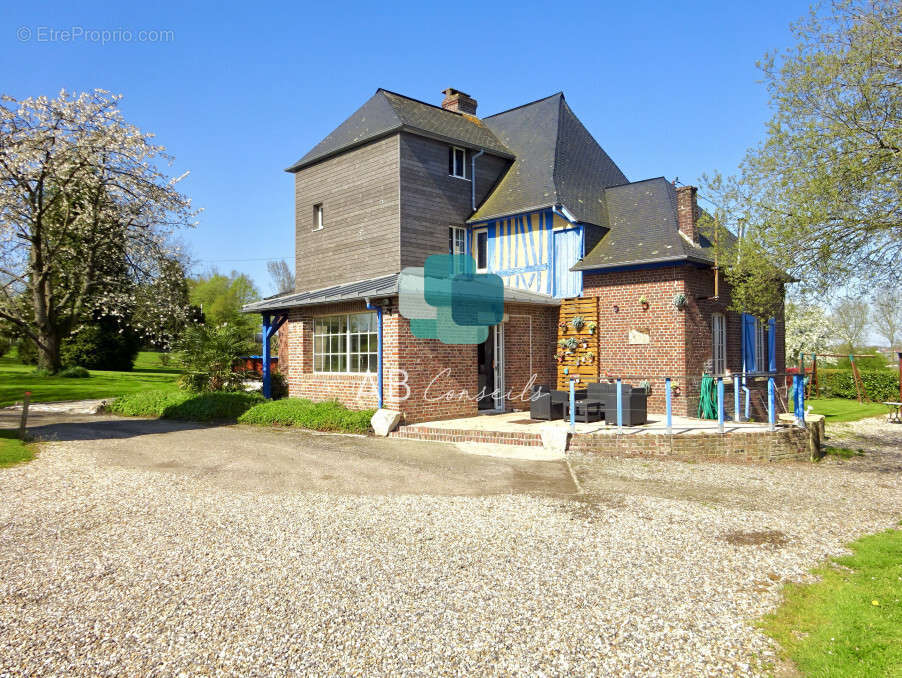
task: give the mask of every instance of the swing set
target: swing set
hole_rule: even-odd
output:
[[[858,403],[871,402],[871,400],[868,396],[857,365],[855,361],[856,358],[872,358],[877,357],[871,354],[830,354],[822,353],[820,354],[811,354],[812,360],[811,379],[806,382],[806,397],[815,397],[819,397],[820,391],[817,369],[817,361],[818,357],[827,358],[847,358],[850,360],[857,397]],[[806,354],[802,353],[800,356],[800,361],[799,370],[803,377],[806,375],[805,358]],[[812,396],[812,387],[814,395]]]

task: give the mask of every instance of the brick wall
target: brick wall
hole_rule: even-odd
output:
[[[477,351],[476,345],[447,345],[436,340],[420,339],[411,334],[408,321],[398,313],[397,305],[394,301],[383,314],[384,407],[402,411],[405,423],[473,416],[479,412],[476,398],[478,391]],[[317,316],[366,311],[364,302],[352,302],[305,309],[293,309],[280,333],[280,352],[283,357],[283,372],[288,380],[290,396],[318,400],[335,399],[352,408],[377,408],[377,375],[314,373],[313,368],[313,319]],[[553,383],[553,333],[556,328],[556,308],[521,305],[510,305],[506,307],[509,319],[505,327],[506,372],[507,387],[517,397],[528,382],[533,370],[538,375],[536,383]],[[508,405],[518,409],[528,409],[528,404],[516,399]],[[530,324],[533,328],[530,351]]]
[[[724,313],[727,326],[727,369],[731,372],[742,371],[741,314],[729,310],[730,288],[721,275],[718,299],[714,301],[714,274],[712,269],[683,265],[643,270],[584,274],[584,295],[599,297],[599,355],[598,364],[599,378],[633,375],[649,378],[653,386],[648,405],[650,412],[663,412],[665,407],[662,377],[675,377],[674,384],[680,386],[673,399],[674,414],[693,417],[697,413],[701,376],[713,358],[712,313]],[[758,420],[766,420],[766,382],[750,382],[752,414]],[[785,365],[785,326],[780,317],[777,322],[777,372],[783,372]],[[630,329],[648,330],[649,344],[629,344]],[[673,306],[672,301],[677,292],[686,295],[687,303],[682,312]],[[732,388],[727,388],[726,409],[733,412]],[[647,311],[638,301],[643,296],[649,301]],[[640,379],[630,378],[635,387]]]
[[[505,310],[509,320],[504,324],[505,382],[506,391],[512,395],[507,404],[508,409],[517,410],[528,410],[530,405],[528,391],[522,396],[534,374],[533,384],[547,385],[554,389],[556,380],[556,367],[553,356],[557,333],[557,307],[550,307],[521,304],[505,304]]]
[[[810,458],[808,431],[801,428],[782,428],[772,432],[768,431],[719,434],[707,433],[680,435],[653,434],[633,435],[603,434],[578,434],[571,437],[568,448],[570,452],[597,454],[607,456],[641,456],[696,461],[758,462],[763,461],[805,460]]]
[[[385,317],[384,351],[386,376],[393,385],[385,388],[385,407],[403,412],[405,423],[473,416],[479,412],[475,398],[478,389],[477,350],[476,345],[448,345],[436,340],[417,338],[411,333],[408,320],[402,317],[394,305]],[[400,383],[399,370],[406,371],[406,385]]]
[[[648,378],[653,382],[648,404],[650,412],[664,412],[663,380],[654,378],[684,374],[685,368],[684,361],[686,338],[686,327],[682,311],[675,309],[671,303],[675,294],[686,291],[683,272],[679,266],[635,271],[584,274],[584,295],[599,297],[599,314],[597,331],[599,336],[598,374],[600,379],[626,375],[629,383],[637,387],[639,380],[629,375],[639,375]],[[649,344],[629,344],[630,329],[647,330]],[[673,402],[674,414],[686,415],[685,397],[675,395]],[[639,300],[644,296],[648,301],[648,310],[644,309]]]

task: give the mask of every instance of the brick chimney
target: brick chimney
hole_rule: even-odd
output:
[[[695,244],[699,244],[699,236],[697,224],[699,212],[697,202],[697,187],[693,186],[676,186],[678,228],[685,235]]]
[[[443,91],[445,97],[442,103],[442,107],[447,110],[471,115],[475,115],[477,108],[477,101],[465,93],[453,88],[449,88]]]

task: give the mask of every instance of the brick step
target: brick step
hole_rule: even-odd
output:
[[[410,426],[403,426],[389,435],[394,438],[453,443],[467,442],[510,445],[531,446],[543,446],[541,435],[530,433],[489,431],[474,431],[463,429],[453,429]]]

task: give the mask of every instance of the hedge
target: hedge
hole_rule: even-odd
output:
[[[254,406],[239,417],[238,421],[245,424],[293,426],[312,430],[357,433],[367,433],[370,428],[370,420],[375,410],[350,410],[337,401],[314,402],[306,399],[294,398],[287,398],[276,401],[270,401]]]
[[[869,399],[876,401],[896,401],[899,397],[899,374],[891,370],[860,370],[865,393]],[[818,369],[818,375],[819,396],[826,397],[856,399],[857,395],[852,370]]]
[[[264,400],[259,394],[236,392],[214,392],[194,393],[182,391],[147,391],[123,396],[114,400],[109,406],[109,410],[114,413],[127,416],[142,416],[197,421],[235,421],[246,411]]]

